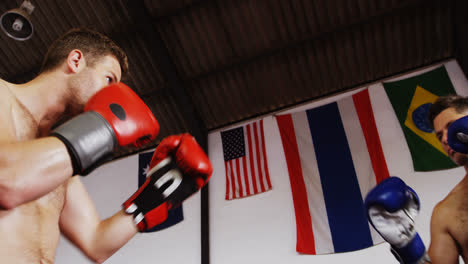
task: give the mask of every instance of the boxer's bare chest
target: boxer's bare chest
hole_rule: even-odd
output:
[[[462,184],[457,186],[456,190],[452,192],[450,196],[449,202],[446,206],[450,206],[452,214],[447,216],[447,226],[449,231],[455,242],[460,254],[465,260],[468,256],[468,185],[465,186]]]
[[[59,224],[61,212],[65,202],[66,184],[63,184],[51,192],[38,199],[22,205],[10,210],[0,210],[0,237],[8,237],[8,239],[0,240],[0,256],[7,256],[7,259],[1,258],[8,263],[54,263],[55,251],[59,242],[60,234]],[[9,257],[12,262],[7,262]]]
[[[0,210],[0,237],[9,237],[9,240],[0,240],[0,255],[5,256],[5,254],[12,256],[17,264],[20,258],[35,264],[37,260],[41,261],[53,258],[60,234],[58,225],[60,214],[64,204],[65,198],[65,185],[62,185],[53,191],[38,199],[10,210]],[[4,82],[0,80],[0,127],[4,135],[0,138],[11,143],[28,140],[35,139],[38,131],[37,125],[31,114],[27,110],[12,94],[10,90],[6,87]]]
[[[4,81],[0,80],[0,120],[3,132],[1,133],[8,133],[10,138],[13,139],[10,141],[22,141],[35,138],[38,133],[38,127],[33,117],[29,111],[24,106],[13,94]]]
[[[50,193],[37,200],[24,204],[16,208],[5,211],[0,211],[0,236],[9,238],[4,240],[0,240],[0,255],[6,256],[6,263],[53,263],[55,256],[55,251],[59,241],[60,235],[59,222],[61,209],[63,208],[65,197],[65,186],[62,185]]]

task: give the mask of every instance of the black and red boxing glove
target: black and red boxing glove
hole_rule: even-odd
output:
[[[125,147],[129,146],[138,147],[155,139],[159,131],[159,125],[149,108],[145,104],[132,89],[122,83],[116,83],[105,87],[92,96],[86,104],[84,108],[84,112],[61,125],[52,131],[51,135],[56,137],[63,141],[66,145],[72,161],[74,174],[86,175],[93,169],[112,158],[113,152],[119,147]]]
[[[123,207],[128,214],[133,214],[135,223],[140,231],[149,230],[167,219],[169,210],[178,206],[187,198],[202,188],[208,181],[212,173],[213,169],[208,157],[196,141],[194,137],[189,134],[182,134],[170,136],[162,140],[154,152],[149,168],[146,181],[128,200],[123,203]]]

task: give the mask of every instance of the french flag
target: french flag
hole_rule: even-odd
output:
[[[315,108],[300,112],[276,116],[277,121],[286,158],[292,191],[296,218],[297,236],[297,252],[308,254],[326,254],[353,251],[363,249],[382,242],[383,240],[368,222],[363,202],[364,197],[376,184],[390,176],[388,171],[374,118],[368,91],[367,89],[341,100]]]

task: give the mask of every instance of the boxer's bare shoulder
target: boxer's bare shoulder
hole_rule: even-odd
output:
[[[468,179],[466,176],[447,196],[445,199],[438,203],[434,209],[432,222],[433,221],[440,227],[430,230],[441,233],[446,233],[453,241],[459,255],[463,258],[466,264],[468,260]]]
[[[448,196],[453,196],[453,200],[454,212],[455,212],[452,230],[455,238],[459,244],[460,255],[462,256],[465,263],[468,263],[468,177],[466,176],[453,190]]]

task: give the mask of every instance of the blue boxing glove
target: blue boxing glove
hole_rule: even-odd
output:
[[[447,139],[449,147],[455,151],[461,153],[468,154],[468,116],[467,116],[460,118],[455,121],[449,126],[447,134]]]
[[[390,244],[393,255],[398,259],[400,263],[410,264],[417,263],[425,263],[428,259],[424,244],[419,235],[414,228],[415,218],[418,214],[420,209],[420,204],[419,199],[415,191],[408,186],[398,177],[390,177],[379,184],[368,193],[365,200],[365,205],[368,215],[368,220],[380,235]]]

